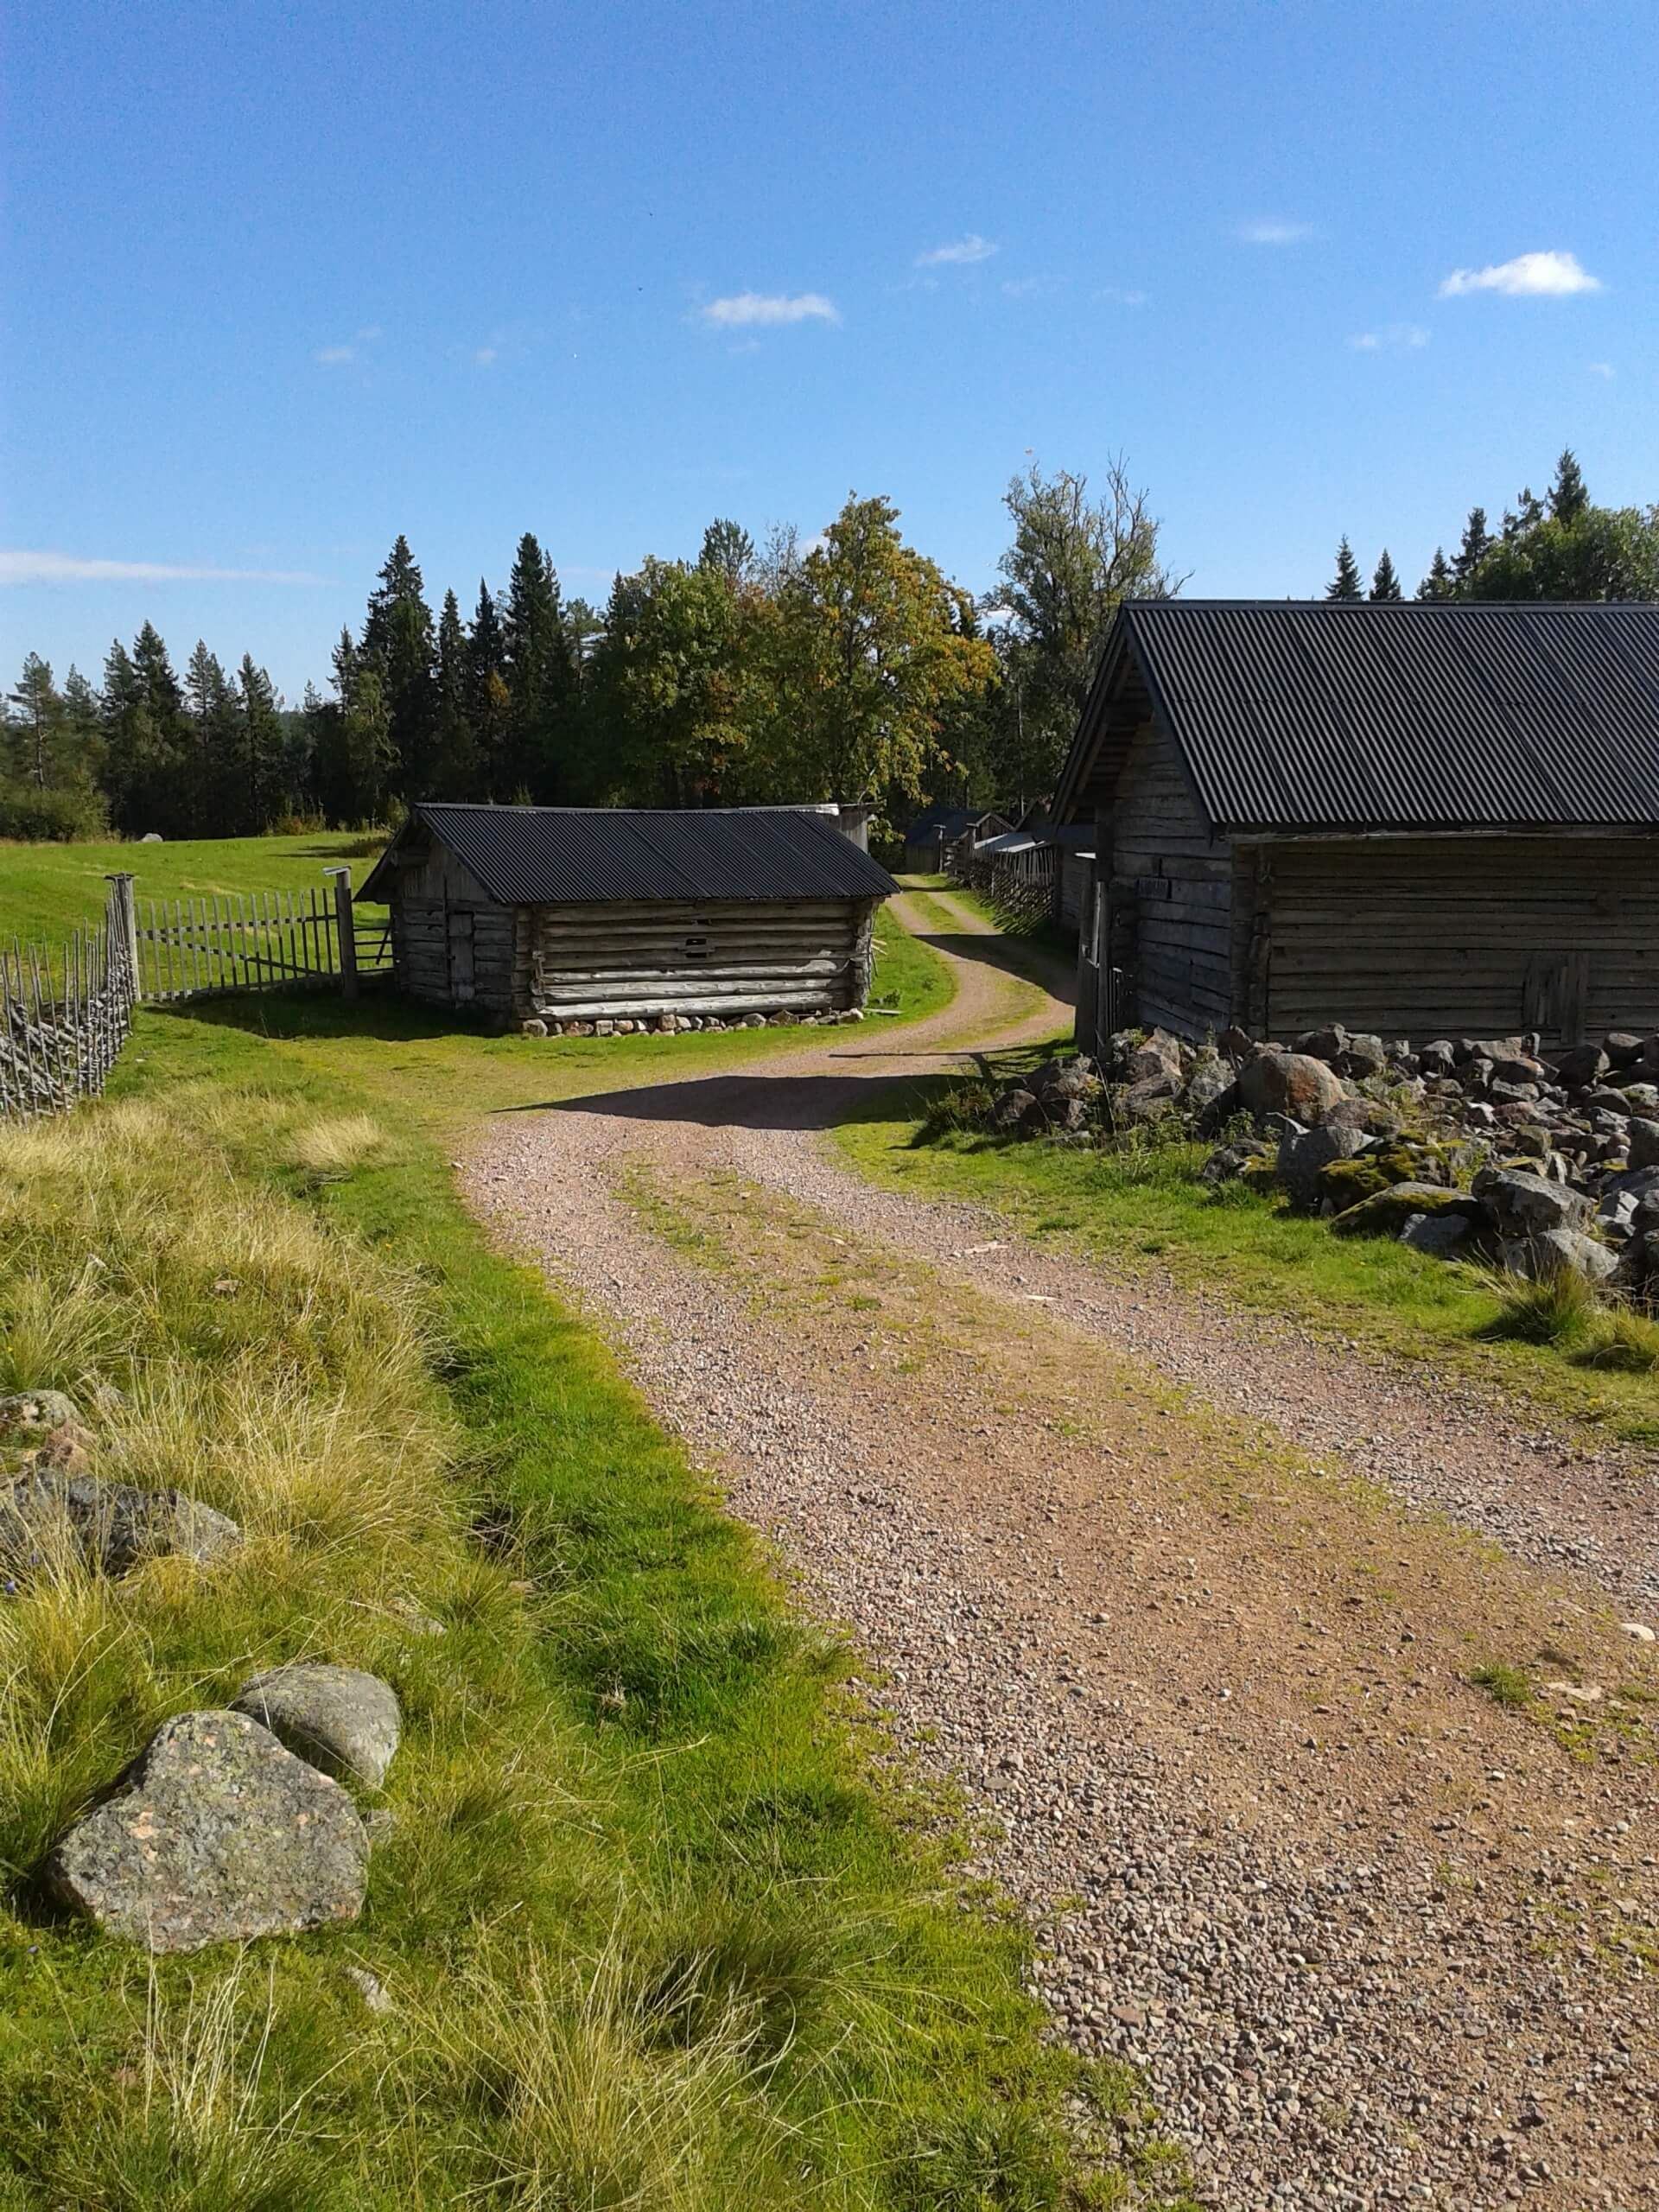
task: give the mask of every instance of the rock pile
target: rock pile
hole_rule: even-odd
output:
[[[837,1011],[798,1012],[782,1009],[767,1013],[755,1012],[728,1017],[668,1013],[649,1017],[562,1020],[550,1014],[524,1020],[518,1024],[519,1033],[529,1037],[566,1036],[593,1037],[625,1036],[632,1034],[731,1031],[786,1026],[848,1026],[866,1019],[861,1007]]]
[[[1537,1035],[1436,1039],[1417,1047],[1332,1024],[1281,1045],[1229,1029],[1216,1046],[1195,1046],[1163,1031],[1119,1033],[1096,1062],[1070,1057],[1001,1084],[988,1104],[985,1126],[1000,1134],[1076,1143],[1121,1142],[1129,1132],[1223,1140],[1199,1172],[1211,1185],[1236,1178],[1281,1189],[1299,1210],[1332,1217],[1344,1231],[1390,1235],[1439,1256],[1479,1256],[1535,1278],[1567,1267],[1640,1300],[1659,1300],[1659,1035],[1611,1034],[1600,1043],[1545,1052]]]

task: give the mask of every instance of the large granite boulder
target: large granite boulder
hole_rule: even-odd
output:
[[[1544,1281],[1565,1272],[1574,1272],[1598,1282],[1611,1275],[1618,1264],[1618,1254],[1571,1226],[1554,1226],[1523,1238],[1504,1241],[1500,1247],[1501,1263],[1510,1272],[1533,1281]]]
[[[234,1521],[174,1488],[151,1491],[57,1468],[38,1466],[0,1491],[0,1560],[12,1573],[38,1567],[45,1560],[77,1550],[94,1570],[111,1575],[121,1574],[147,1558],[178,1553],[204,1565],[241,1543],[243,1533]]]
[[[1235,1076],[1231,1065],[1212,1052],[1201,1052],[1186,1080],[1183,1103],[1187,1116],[1209,1126],[1225,1119],[1236,1100]]]
[[[1474,1179],[1473,1191],[1502,1242],[1523,1243],[1555,1229],[1580,1227],[1589,1217],[1592,1204],[1588,1195],[1566,1184],[1521,1169],[1486,1169]]]
[[[246,1683],[231,1706],[269,1729],[291,1752],[338,1779],[358,1782],[373,1789],[381,1786],[401,1737],[401,1713],[396,1694],[384,1680],[365,1671],[323,1662],[297,1662],[259,1675]]]
[[[270,1732],[241,1713],[212,1710],[184,1713],[165,1723],[108,1796],[60,1837],[46,1863],[46,1884],[55,1898],[106,1929],[160,1953],[192,1951],[209,1943],[289,1933],[358,1917],[366,1889],[368,1837],[347,1791],[308,1763],[289,1753]]]
[[[1319,1124],[1346,1095],[1341,1080],[1325,1063],[1306,1054],[1263,1052],[1242,1065],[1237,1074],[1237,1093],[1241,1107],[1258,1119],[1276,1112],[1308,1128]]]
[[[1294,1207],[1305,1212],[1317,1211],[1324,1194],[1320,1172],[1335,1161],[1350,1160],[1364,1149],[1368,1141],[1363,1131],[1351,1127],[1325,1123],[1309,1128],[1287,1129],[1280,1140],[1276,1166],[1277,1177]]]
[[[1446,1211],[1437,1214],[1413,1214],[1398,1233],[1398,1242],[1428,1256],[1448,1259],[1465,1255],[1474,1231],[1474,1224],[1467,1216]]]
[[[1659,1121],[1634,1117],[1630,1122],[1628,1132],[1628,1151],[1629,1165],[1632,1171],[1659,1166]]]

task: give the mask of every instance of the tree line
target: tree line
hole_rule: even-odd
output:
[[[73,668],[61,685],[34,654],[9,701],[0,760],[0,835],[228,836],[289,825],[382,823],[416,799],[673,806],[859,800],[896,825],[918,801],[987,802],[1043,794],[1058,773],[1106,628],[1119,602],[1179,588],[1160,557],[1158,523],[1118,457],[1096,494],[1083,474],[1029,468],[1005,495],[1011,533],[993,591],[977,597],[906,540],[890,500],[855,496],[810,546],[784,526],[760,544],[730,518],[710,523],[696,560],[651,559],[615,580],[602,609],[563,593],[552,557],[532,533],[520,537],[505,587],[480,583],[469,614],[448,589],[434,613],[419,563],[401,535],[374,582],[360,628],[341,631],[327,690],[308,684],[297,709],[287,706],[251,655],[231,677],[201,642],[180,677],[154,625],[111,648],[99,688]]]
[[[1449,559],[1440,545],[1414,595],[1421,602],[1659,601],[1659,506],[1611,508],[1592,504],[1579,462],[1570,448],[1560,454],[1550,487],[1542,499],[1525,486],[1493,531],[1484,505],[1470,509],[1457,550]],[[1323,595],[1333,602],[1399,602],[1405,595],[1387,547],[1383,548],[1368,589],[1346,534],[1338,543],[1335,572]]]

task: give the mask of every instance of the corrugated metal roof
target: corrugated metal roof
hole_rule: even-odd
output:
[[[988,810],[980,808],[936,805],[914,817],[906,827],[905,836],[906,842],[934,841],[942,836],[952,841],[987,817]]]
[[[1060,785],[1068,808],[1075,804],[1107,727],[1112,696],[1129,660],[1138,667],[1213,829],[1289,833],[1362,830],[1659,829],[1659,606],[1456,606],[1173,601],[1130,604],[1121,610]]]
[[[779,901],[808,899],[884,898],[897,892],[892,878],[822,814],[795,809],[676,810],[589,810],[422,803],[413,808],[401,838],[424,830],[454,853],[492,898],[505,905],[665,900]],[[366,900],[385,898],[388,887],[393,845],[358,894]]]

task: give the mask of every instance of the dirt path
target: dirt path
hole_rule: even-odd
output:
[[[981,1862],[1049,1927],[1042,1981],[1059,2029],[1082,2046],[1141,2064],[1218,2206],[1624,2207],[1659,2205],[1655,2005],[1659,1871],[1650,1708],[1619,1691],[1659,1688],[1649,1649],[1622,1635],[1596,1581],[1629,1590],[1630,1561],[1655,1558],[1656,1486],[1500,1409],[1449,1403],[1414,1381],[1007,1240],[970,1213],[869,1191],[828,1158],[821,1132],[879,1078],[936,1066],[949,1049],[1048,1034],[1065,1019],[1061,1001],[1001,971],[1001,943],[957,907],[959,997],[936,1020],[883,1039],[874,1023],[753,1072],[613,1094],[496,1123],[467,1172],[479,1209],[594,1311],[664,1416],[724,1471],[733,1508],[775,1539],[818,1608],[849,1624],[880,1673],[870,1693],[915,1758],[961,1777],[989,1820]],[[1482,1663],[1542,1656],[1559,1688],[1535,1715],[1509,1712],[1467,1679]]]

